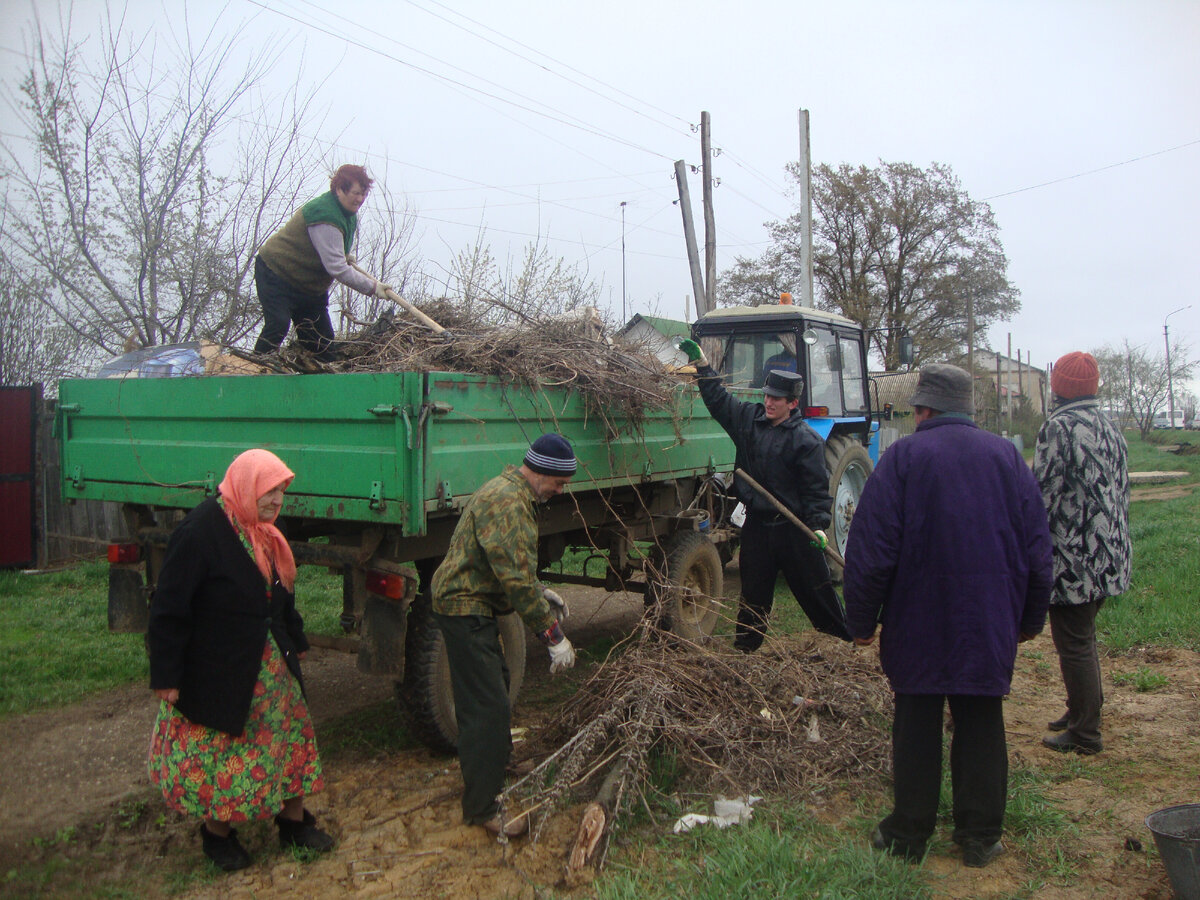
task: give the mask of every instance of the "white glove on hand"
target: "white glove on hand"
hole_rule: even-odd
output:
[[[565,600],[555,591],[549,588],[543,587],[542,594],[550,606],[551,612],[559,622],[566,620],[569,614],[569,609]]]
[[[379,299],[389,299],[386,294],[392,291],[391,287],[378,280],[377,279],[375,287],[374,296]]]
[[[575,652],[569,639],[565,637],[556,644],[549,645],[548,649],[551,660],[550,672],[553,676],[563,670],[573,668],[576,660]]]
[[[815,547],[820,550],[824,551],[828,545],[828,540],[824,530],[814,530],[813,533],[816,539],[815,541],[810,541],[810,545]]]
[[[357,265],[357,259],[355,255],[351,253],[346,253],[346,261],[349,266],[354,267]]]

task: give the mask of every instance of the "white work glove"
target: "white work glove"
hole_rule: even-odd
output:
[[[374,296],[379,299],[389,299],[386,294],[392,291],[391,287],[385,284],[381,281],[377,280],[375,285]]]
[[[346,261],[349,266],[354,267],[357,265],[357,259],[355,255],[351,253],[346,253]]]
[[[565,600],[555,591],[543,586],[542,591],[543,596],[549,604],[551,612],[559,622],[565,621],[569,614],[569,609]]]
[[[816,540],[810,541],[810,545],[822,551],[826,549],[828,545],[828,540],[824,530],[814,530],[813,534]]]
[[[548,649],[551,660],[550,672],[553,676],[563,670],[573,668],[576,660],[575,652],[569,639],[564,636],[558,643],[549,645]]]

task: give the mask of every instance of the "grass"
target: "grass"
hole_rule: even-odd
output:
[[[1195,586],[1200,580],[1200,533],[1194,524],[1200,520],[1200,454],[1173,455],[1154,443],[1143,442],[1133,433],[1127,433],[1131,471],[1182,470],[1188,475],[1171,485],[1193,488],[1186,495],[1165,500],[1135,501],[1131,504],[1130,524],[1134,545],[1132,585],[1124,595],[1106,602],[1098,617],[1097,627],[1101,642],[1109,651],[1120,653],[1142,646],[1171,646],[1200,651],[1200,618],[1196,615]]]
[[[95,560],[57,571],[26,574],[13,570],[0,571],[0,714],[0,719],[75,702],[91,694],[148,679],[148,667],[143,634],[111,634],[107,628],[108,562]],[[308,633],[342,634],[339,620],[342,604],[340,575],[332,575],[326,570],[308,566],[300,568],[297,583],[298,602]]]
[[[640,810],[624,824],[622,843],[593,887],[599,900],[672,898],[804,897],[919,898],[936,894],[936,876],[870,849],[869,833],[889,802],[888,784],[846,785],[858,805],[840,821],[828,822],[828,812],[797,800],[763,801],[750,824],[722,831],[703,828],[683,836],[665,836]],[[91,693],[146,679],[145,657],[141,635],[110,635],[106,629],[107,564],[96,562],[60,572],[34,575],[0,573],[0,718],[73,701]],[[1105,604],[1098,621],[1101,643],[1113,654],[1145,646],[1200,649],[1200,616],[1193,599],[1200,563],[1200,490],[1183,498],[1133,503],[1134,579],[1130,592]],[[1048,885],[1069,885],[1086,863],[1076,821],[1052,801],[1056,785],[1080,779],[1099,780],[1114,797],[1128,772],[1100,757],[1059,759],[1046,771],[1018,758],[1011,769],[1005,843],[1024,860],[1024,881],[1008,897],[1032,897]],[[397,722],[395,705],[388,700],[324,726],[320,737],[323,755],[378,756],[414,746]],[[340,635],[341,578],[325,570],[302,566],[297,594],[309,632]],[[1200,480],[1200,455],[1175,456],[1129,435],[1131,470],[1183,469],[1187,486]],[[35,868],[0,876],[0,892],[71,882],[70,863],[49,857]],[[657,817],[671,820],[680,813],[675,793],[680,772],[672,759],[655,761],[657,793],[650,799]],[[119,830],[161,826],[161,808],[135,798],[118,807],[114,820]],[[773,631],[794,634],[811,626],[783,584],[777,588]],[[216,876],[199,867],[163,873],[165,886],[185,891],[203,887]],[[1111,678],[1143,692],[1161,688],[1163,676],[1146,666]],[[120,883],[101,888],[79,882],[78,896],[138,896],[138,889]],[[43,840],[63,848],[79,842],[74,832],[65,831]],[[933,852],[945,853],[947,829],[942,827]],[[719,626],[719,634],[732,634],[731,620]],[[950,809],[947,771],[943,807]]]
[[[752,826],[678,837],[648,837],[624,850],[597,884],[599,900],[654,898],[782,897],[786,896],[884,898],[930,896],[936,877],[872,851],[866,837],[886,809],[888,787],[851,787],[867,805],[860,817],[834,825],[818,825],[802,804],[758,810]],[[1130,512],[1134,544],[1134,576],[1130,592],[1105,604],[1098,619],[1099,640],[1113,653],[1144,646],[1200,648],[1200,615],[1194,601],[1194,586],[1200,578],[1200,537],[1194,524],[1200,520],[1200,491],[1166,501],[1134,502]],[[1018,758],[1010,770],[1004,841],[1011,851],[1024,858],[1027,877],[1011,897],[1033,897],[1048,885],[1070,885],[1087,862],[1078,825],[1052,798],[1057,784],[1083,778],[1115,782],[1113,796],[1120,794],[1120,766],[1103,760],[1065,759],[1051,772]],[[1175,456],[1130,434],[1130,470],[1182,469],[1188,472],[1184,486],[1200,481],[1200,455]],[[771,628],[777,633],[797,633],[812,627],[782,581],[777,586]],[[931,850],[944,854],[950,805],[949,766],[944,767],[943,822]],[[1124,677],[1139,691],[1161,688],[1164,677],[1145,667]],[[732,634],[732,623],[722,622],[717,633]],[[1037,658],[1035,664],[1048,668],[1052,660]]]

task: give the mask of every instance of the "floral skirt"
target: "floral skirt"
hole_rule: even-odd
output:
[[[151,781],[160,786],[167,806],[180,812],[235,824],[276,814],[288,798],[316,793],[325,786],[310,717],[299,685],[287,667],[273,639],[268,637],[244,732],[237,736],[193,723],[164,701],[161,705],[150,744],[149,771]]]

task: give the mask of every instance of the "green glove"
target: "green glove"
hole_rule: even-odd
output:
[[[816,540],[810,541],[810,545],[822,551],[826,549],[828,545],[828,540],[826,534],[821,530],[816,530],[812,532]]]
[[[704,361],[705,357],[698,343],[691,339],[683,339],[677,343],[678,349],[685,353],[691,362],[697,362]]]

